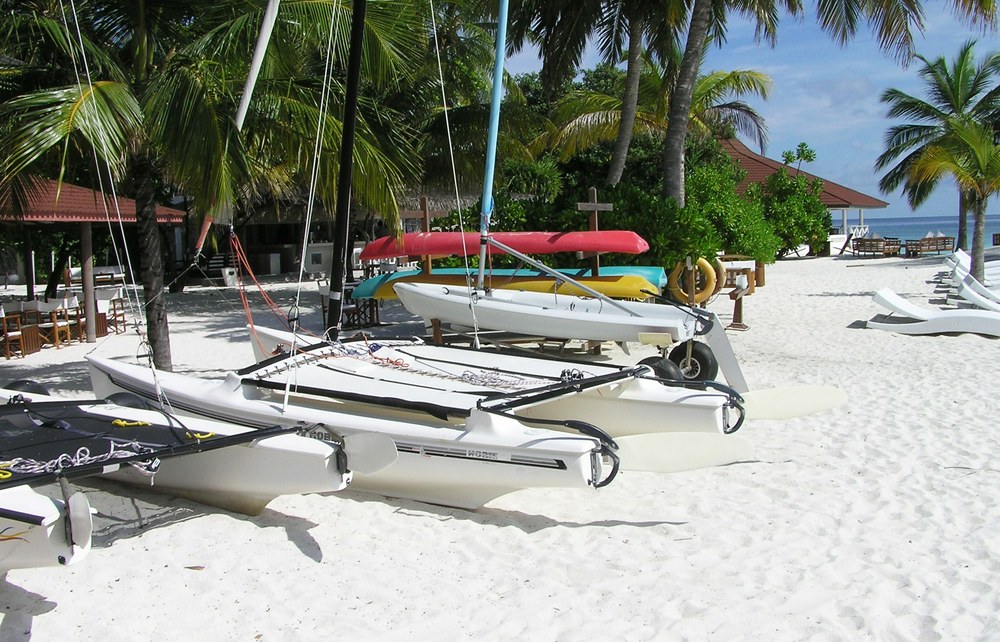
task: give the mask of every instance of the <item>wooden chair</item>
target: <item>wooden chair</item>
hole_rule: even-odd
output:
[[[43,341],[54,345],[58,348],[62,347],[63,342],[68,344],[72,342],[71,326],[64,300],[50,302],[34,300],[22,303],[23,320],[28,324],[29,321],[38,326],[39,333]]]
[[[18,317],[6,314],[2,305],[0,305],[0,329],[2,329],[2,335],[0,339],[3,343],[5,355],[7,360],[11,359],[12,354],[15,354],[23,359],[24,353],[22,343],[22,334],[20,320]]]
[[[97,312],[105,314],[108,327],[113,328],[116,334],[125,332],[127,328],[126,323],[125,308],[121,288],[102,288],[95,291],[95,300]]]

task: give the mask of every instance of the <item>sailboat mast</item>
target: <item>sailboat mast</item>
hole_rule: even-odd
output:
[[[269,0],[262,22],[247,78],[238,108],[235,123],[236,131],[241,132],[244,123],[266,51],[274,28],[281,0]],[[205,216],[194,250],[195,261],[199,257],[210,229],[215,218],[210,214]],[[220,205],[220,213],[227,223],[232,219],[232,202],[225,202]]]
[[[489,124],[480,223],[480,244],[477,288],[482,289],[484,285],[486,258],[490,220],[494,209],[493,192],[493,185],[496,157],[500,110],[503,93],[503,80],[505,56],[508,6],[508,0],[500,0],[498,14],[496,44]]]
[[[348,60],[342,136],[335,214],[335,229],[330,282],[330,295],[326,325],[328,338],[334,342],[338,339],[342,324],[343,296],[347,263],[347,241],[348,243],[354,144],[357,118],[357,108],[362,52],[361,46],[364,33],[367,0],[354,0]]]

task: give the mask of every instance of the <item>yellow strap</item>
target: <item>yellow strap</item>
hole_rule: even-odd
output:
[[[207,439],[215,436],[214,432],[201,433],[193,432],[195,433],[190,432],[186,432],[186,437],[190,438],[199,439]]]
[[[144,426],[153,425],[149,422],[139,421],[129,421],[121,419],[116,419],[111,422],[113,426],[119,427],[123,427]]]

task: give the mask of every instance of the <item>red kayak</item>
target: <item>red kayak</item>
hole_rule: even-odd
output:
[[[531,231],[523,232],[497,232],[490,234],[492,238],[524,254],[546,254],[569,252],[641,254],[649,249],[647,242],[634,232],[617,230],[550,232]],[[392,236],[382,237],[368,244],[360,255],[360,260],[377,260],[405,256],[441,256],[477,254],[479,250],[480,234],[471,232],[423,232],[402,234],[401,244]],[[490,248],[491,253],[502,253],[498,248]]]

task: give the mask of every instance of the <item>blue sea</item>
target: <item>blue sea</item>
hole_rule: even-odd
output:
[[[864,221],[872,234],[877,234],[883,237],[893,237],[902,240],[923,238],[930,232],[935,233],[940,232],[945,236],[957,237],[958,229],[958,215],[949,216],[923,216],[882,218],[866,215]],[[1000,216],[986,216],[986,226],[985,247],[993,246],[992,240],[994,234],[1000,234]],[[838,212],[833,212],[833,227],[839,227],[842,219]],[[856,215],[848,215],[848,227],[858,225],[858,219]],[[968,241],[971,245],[973,220],[970,215],[968,232],[969,236]]]

